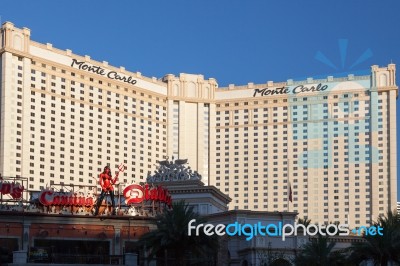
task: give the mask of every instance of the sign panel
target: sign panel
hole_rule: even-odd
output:
[[[354,90],[370,90],[370,79],[361,79],[359,80],[351,80],[336,82],[337,81],[306,84],[290,85],[274,87],[248,88],[232,89],[216,90],[215,96],[217,100],[227,100],[247,98],[255,98],[266,97],[273,98],[277,96],[297,97],[308,96],[315,96],[319,94],[334,93],[340,91],[345,91],[350,92]]]
[[[4,195],[10,194],[9,195],[14,199],[18,199],[22,197],[22,192],[24,191],[24,187],[21,184],[13,182],[9,182],[1,180],[0,181],[0,193]]]
[[[93,198],[91,197],[84,197],[80,196],[78,197],[72,194],[73,193],[56,192],[49,190],[45,190],[40,192],[39,197],[39,202],[45,206],[57,205],[64,206],[92,206],[94,202]]]
[[[167,189],[160,186],[150,188],[150,187],[147,183],[143,186],[133,184],[128,186],[123,190],[123,194],[125,198],[125,204],[135,204],[150,200],[155,201],[159,201],[165,203],[170,207],[172,203],[171,197]]]
[[[133,85],[137,83],[137,80],[132,77],[133,76],[128,76],[118,73],[115,71],[105,70],[107,69],[100,67],[102,66],[96,66],[83,61],[79,61],[75,59],[72,59],[71,67],[73,67],[103,76],[105,76],[111,79],[124,82]]]
[[[158,201],[166,204],[170,207],[172,203],[171,195],[169,194],[168,189],[159,186],[151,187],[148,183],[142,186],[137,184],[131,184],[124,188],[123,193],[124,198],[125,196],[125,203],[128,205],[141,203],[144,201]],[[71,192],[68,193],[64,192],[56,192],[52,190],[47,189],[40,192],[38,198],[40,203],[45,206],[85,206],[89,207],[94,205],[94,201],[93,197],[77,196]]]

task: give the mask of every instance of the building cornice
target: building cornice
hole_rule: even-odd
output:
[[[147,76],[142,76],[140,72],[134,72],[128,71],[123,67],[118,67],[120,68],[110,65],[108,65],[108,62],[105,66],[105,61],[101,62],[96,60],[91,59],[88,55],[84,56],[72,53],[72,50],[66,49],[68,50],[63,50],[56,48],[51,45],[47,44],[43,44],[35,41],[30,40],[30,45],[59,54],[65,56],[81,60],[91,64],[95,64],[104,66],[111,70],[119,72],[123,72],[125,74],[134,76],[143,80],[165,86],[165,84],[161,79],[146,77]]]
[[[352,81],[367,80],[371,79],[371,75],[362,75],[358,76],[350,75],[346,77],[335,78],[329,75],[326,79],[315,79],[309,78],[311,79],[297,81],[289,80],[286,82],[278,82],[276,83],[272,81],[262,84],[257,84],[249,83],[246,85],[238,85],[231,84],[227,87],[220,87],[216,89],[216,92],[223,92],[241,90],[255,89],[266,88],[270,88],[290,86],[303,85],[319,83],[343,82],[348,81]]]
[[[120,81],[116,80],[111,81],[105,77],[101,76],[85,71],[63,64],[27,53],[7,47],[0,50],[0,54],[8,52],[16,56],[27,58],[31,60],[39,63],[43,63],[47,65],[66,70],[76,73],[75,77],[70,75],[57,72],[54,72],[53,74],[67,79],[73,81],[78,82],[82,82],[82,79],[78,77],[82,75],[86,77],[91,78],[94,80],[99,80],[103,82],[103,84],[96,83],[89,80],[84,80],[86,84],[109,91],[112,91],[123,95],[132,96],[130,92],[132,89],[136,91],[137,98],[141,99],[140,93],[144,93],[148,95],[152,95],[154,97],[158,97],[166,101],[167,99],[167,88],[166,84],[157,80],[148,78],[144,80],[143,76],[137,76],[137,74],[130,72],[122,72],[126,75],[131,75],[138,79],[139,79],[159,85],[165,88],[165,94],[158,93],[150,90],[133,85],[130,85]],[[121,88],[129,88],[128,91],[121,89],[117,89],[107,86],[108,83],[111,83],[120,87]],[[155,101],[153,102],[166,107],[166,102],[159,102]],[[122,73],[120,69],[116,68],[109,68],[107,69],[118,71]],[[147,99],[146,97],[146,101],[152,102],[152,99]],[[40,68],[40,66],[34,66],[31,68]],[[50,72],[53,70],[46,69],[46,72]]]
[[[213,187],[207,187],[203,188],[188,188],[178,189],[174,188],[168,189],[171,194],[183,194],[202,193],[210,193],[215,196],[220,200],[226,204],[229,204],[232,200],[230,197],[220,192],[217,188]]]

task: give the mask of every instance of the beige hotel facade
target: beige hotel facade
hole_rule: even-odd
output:
[[[336,221],[353,225],[368,224],[380,214],[396,207],[397,194],[396,111],[397,87],[395,83],[395,64],[382,67],[372,66],[370,75],[364,76],[349,75],[343,78],[328,77],[320,80],[289,81],[278,83],[270,81],[263,84],[231,85],[221,89],[215,79],[193,74],[166,75],[162,78],[150,78],[123,68],[96,61],[87,56],[76,55],[70,50],[59,50],[48,43],[43,44],[30,40],[30,29],[16,27],[8,21],[2,25],[0,37],[1,74],[0,161],[0,173],[4,176],[26,177],[29,181],[26,189],[37,191],[53,184],[73,184],[78,187],[97,186],[97,174],[109,163],[114,171],[122,162],[128,167],[120,177],[120,183],[144,182],[149,171],[154,172],[157,160],[164,160],[166,156],[188,160],[190,167],[202,175],[204,183],[215,186],[232,198],[229,208],[265,211],[298,211],[300,217],[307,217],[314,222]]]

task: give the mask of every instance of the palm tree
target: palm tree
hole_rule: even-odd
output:
[[[306,228],[309,224],[310,226],[311,220],[307,218],[302,219],[304,218],[298,218],[297,224],[303,224]]]
[[[214,261],[218,250],[218,239],[216,235],[212,236],[207,236],[202,232],[198,237],[194,233],[188,236],[188,223],[195,218],[196,222],[192,225],[203,223],[206,221],[193,211],[193,207],[189,207],[184,201],[173,203],[171,210],[167,210],[157,217],[157,229],[142,236],[139,241],[139,245],[143,246],[147,253],[149,251],[149,259],[155,258],[159,261],[168,260],[164,262],[173,265],[186,265],[188,260],[192,261],[191,265],[196,265],[192,262],[196,262],[200,265],[214,265]]]
[[[323,266],[338,265],[342,264],[344,260],[344,256],[341,251],[332,251],[336,243],[332,241],[329,241],[329,237],[320,235],[318,237],[313,239],[308,243],[304,245],[300,253],[296,256],[295,260],[295,264],[299,266],[305,265],[310,266]]]
[[[389,210],[385,216],[379,216],[377,221],[372,225],[383,227],[383,235],[378,234],[372,235],[364,232],[363,238],[365,241],[358,243],[354,243],[350,248],[351,254],[349,258],[350,262],[359,263],[365,260],[369,260],[373,261],[374,265],[379,265],[386,266],[390,262],[400,263],[400,214],[395,211],[391,211]]]

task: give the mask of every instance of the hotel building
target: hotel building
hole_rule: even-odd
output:
[[[120,176],[120,183],[143,182],[158,160],[164,160],[166,156],[187,159],[191,168],[201,174],[206,185],[214,185],[233,199],[229,205],[229,209],[245,209],[261,211],[293,211],[316,222],[336,221],[353,225],[368,224],[389,209],[395,209],[397,197],[396,111],[397,87],[395,83],[395,64],[384,67],[372,66],[370,75],[362,76],[349,75],[343,78],[328,77],[320,80],[309,79],[301,81],[271,82],[219,88],[216,79],[191,74],[167,75],[160,79],[144,77],[139,73],[74,54],[71,50],[60,50],[49,44],[41,44],[30,39],[30,30],[17,28],[9,21],[2,25],[0,36],[0,97],[1,101],[0,134],[0,172],[4,176],[27,177],[29,181],[28,190],[37,191],[52,184],[72,184],[82,189],[97,185],[97,174],[109,163],[114,171],[122,162],[128,167]]]

